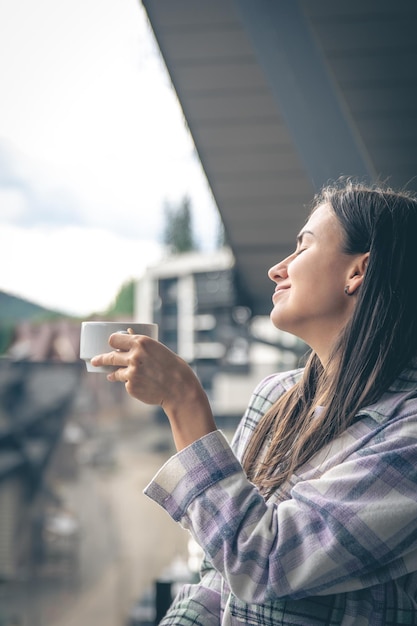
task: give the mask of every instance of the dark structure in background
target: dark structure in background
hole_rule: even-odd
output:
[[[205,2],[190,0],[142,0],[185,116],[224,224],[229,244],[234,254],[241,297],[255,314],[269,314],[271,287],[265,270],[293,250],[295,235],[304,221],[314,191],[330,180],[342,176],[355,176],[368,181],[387,180],[393,186],[417,189],[417,4],[412,0],[314,0],[212,0]]]
[[[23,361],[14,361],[5,358],[0,360],[0,566],[0,582],[14,581],[26,575],[42,551],[42,531],[38,524],[43,521],[37,516],[43,512],[36,510],[36,500],[42,492],[44,472],[62,432],[66,417],[72,405],[81,374],[81,364],[77,362],[66,363],[50,361],[39,362]]]

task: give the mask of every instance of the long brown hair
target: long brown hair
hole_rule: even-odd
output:
[[[300,466],[353,423],[355,416],[360,409],[378,400],[417,352],[417,198],[406,192],[395,192],[389,188],[371,187],[350,181],[325,188],[314,198],[313,210],[323,203],[331,205],[341,225],[344,238],[343,252],[349,254],[370,253],[368,264],[353,315],[340,334],[325,371],[315,352],[311,353],[300,381],[282,396],[261,419],[244,454],[243,465],[249,477],[268,497]],[[262,459],[262,451],[268,437],[271,443]],[[315,410],[317,406],[325,407],[319,413]]]

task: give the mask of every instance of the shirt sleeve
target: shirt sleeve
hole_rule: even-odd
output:
[[[204,561],[204,566],[201,573],[201,581],[197,584],[185,584],[180,590],[173,602],[165,617],[160,622],[159,626],[219,626],[219,618],[221,611],[221,575],[209,565],[207,561]]]
[[[417,469],[416,418],[412,416],[389,424],[372,435],[366,425],[367,443],[359,445],[351,435],[352,449],[343,451],[344,460],[321,473],[313,473],[309,479],[301,478],[294,484],[285,500],[278,502],[265,501],[255,486],[248,481],[239,462],[221,432],[210,433],[170,459],[144,492],[163,506],[174,519],[190,530],[237,598],[248,603],[263,603],[280,598],[298,598],[357,590],[397,578],[417,569],[417,510],[416,497]]]

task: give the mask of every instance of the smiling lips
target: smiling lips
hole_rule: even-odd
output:
[[[273,299],[279,294],[289,289],[289,286],[277,285],[277,286],[273,294],[272,299]]]

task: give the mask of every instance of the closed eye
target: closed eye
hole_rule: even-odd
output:
[[[302,248],[298,250],[296,250],[295,255],[298,256],[308,248]]]

